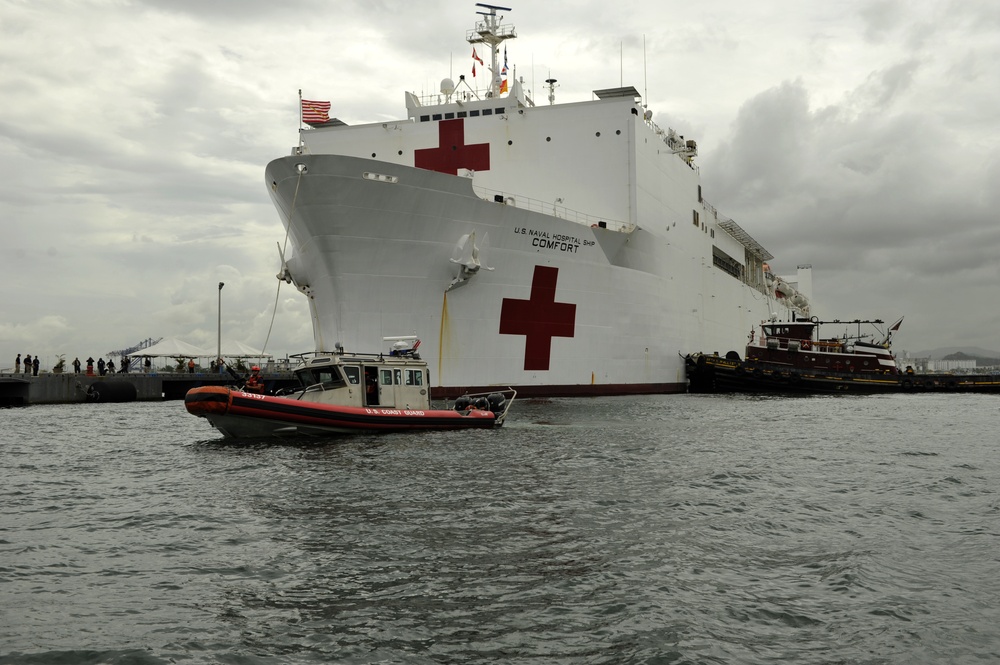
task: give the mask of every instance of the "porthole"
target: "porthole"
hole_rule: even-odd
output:
[[[509,146],[513,144],[512,140],[508,140],[508,144]]]
[[[621,130],[616,130],[616,135],[620,135],[621,134]]]
[[[547,137],[546,140],[547,142],[551,142],[551,137]]]
[[[600,138],[601,134],[600,132],[596,132],[595,136]]]

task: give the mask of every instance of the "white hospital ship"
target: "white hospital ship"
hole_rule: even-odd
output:
[[[808,315],[809,269],[788,281],[772,276],[765,263],[773,257],[741,227],[715,210],[702,196],[696,143],[657,126],[634,86],[595,90],[592,100],[555,104],[552,79],[546,103],[537,103],[506,67],[506,42],[517,36],[496,5],[478,4],[480,19],[466,37],[490,86],[477,91],[464,79],[442,81],[440,94],[425,99],[406,91],[406,119],[357,125],[312,116],[291,155],[274,160],[266,167],[266,183],[291,243],[280,275],[309,298],[317,351],[366,350],[387,335],[416,334],[424,340],[419,352],[428,362],[435,397],[512,385],[524,396],[591,395],[683,392],[686,388],[684,353],[744,348],[750,330],[772,316]]]

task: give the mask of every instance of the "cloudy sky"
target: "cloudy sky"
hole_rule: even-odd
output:
[[[470,48],[463,38],[476,19],[474,1],[233,0],[0,0],[0,260],[6,282],[0,292],[0,368],[11,367],[16,353],[40,354],[48,366],[61,354],[96,357],[152,337],[173,336],[214,349],[221,280],[223,335],[282,356],[312,348],[306,301],[290,287],[277,292],[278,244],[285,234],[262,183],[264,166],[297,143],[297,95],[333,101],[332,114],[351,124],[405,118],[403,91],[435,92],[441,77],[468,73]],[[967,345],[1000,351],[1000,3],[984,0],[838,0],[834,2],[715,0],[684,2],[554,0],[519,4],[506,16],[520,37],[508,44],[508,59],[539,100],[547,77],[558,78],[557,101],[586,101],[594,89],[630,84],[646,94],[656,122],[698,141],[705,196],[772,252],[777,273],[794,273],[797,264],[813,265],[816,311],[825,318],[905,318],[896,351]]]

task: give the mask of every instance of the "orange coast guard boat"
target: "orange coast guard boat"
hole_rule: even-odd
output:
[[[238,438],[458,429],[498,427],[502,425],[517,393],[511,389],[460,397],[454,401],[454,409],[431,409],[428,368],[417,352],[419,339],[385,338],[396,343],[388,355],[347,353],[340,348],[332,353],[303,354],[303,363],[293,371],[301,386],[287,395],[268,395],[249,385],[238,388],[208,386],[191,389],[185,396],[185,407],[190,414],[205,418],[226,437]]]

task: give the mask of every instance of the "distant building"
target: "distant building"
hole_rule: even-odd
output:
[[[904,350],[897,358],[897,366],[902,370],[909,366],[919,373],[936,372],[969,372],[977,370],[977,362],[975,358],[947,360],[924,357],[910,357]]]
[[[946,360],[934,360],[932,359],[928,361],[928,371],[935,372],[950,372],[962,370],[975,370],[977,366],[976,359]]]

